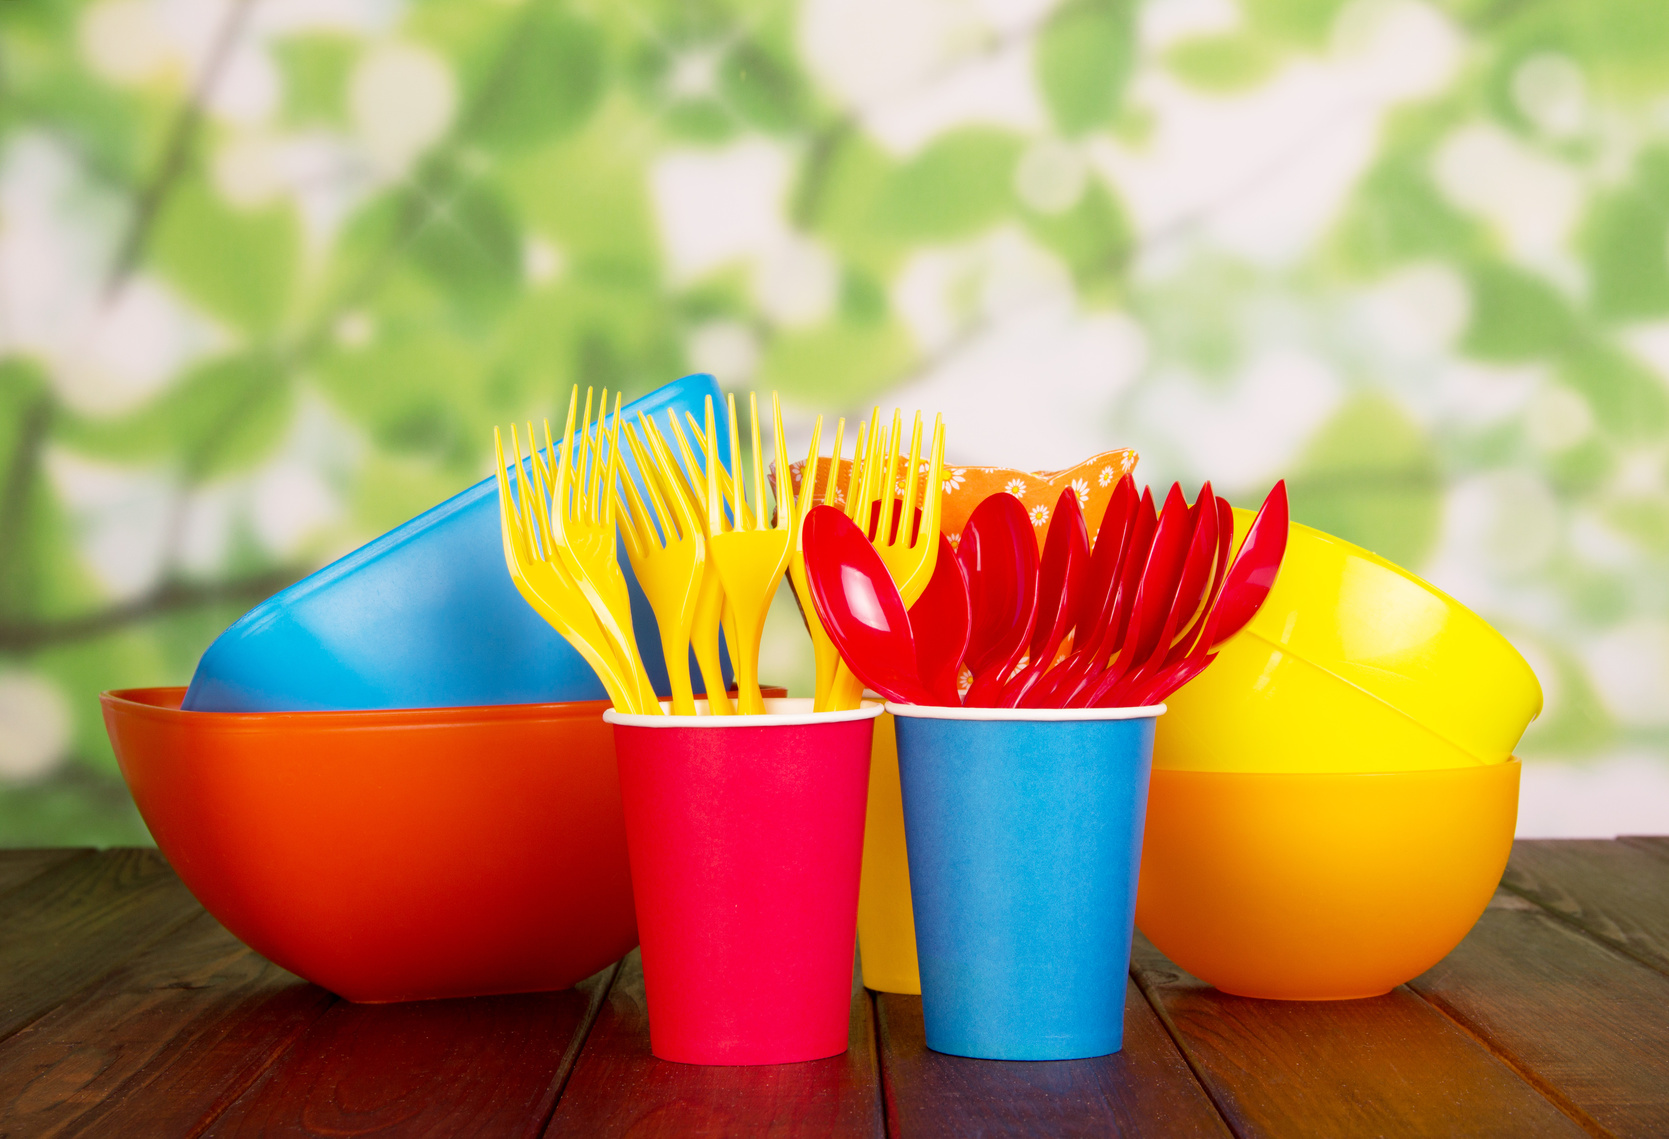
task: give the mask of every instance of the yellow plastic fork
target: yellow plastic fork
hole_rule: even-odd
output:
[[[809,635],[813,643],[816,681],[814,711],[828,711],[841,658],[823,625],[810,592],[803,551],[803,527],[806,514],[815,502],[822,426],[822,417],[818,416],[814,424],[810,446],[797,501],[797,510],[793,525],[794,536],[789,565],[789,573]],[[832,461],[823,496],[823,505],[833,505],[836,497],[836,484],[844,437],[845,419],[837,420]]]
[[[545,520],[549,514],[548,503],[530,487],[525,471],[516,429],[512,425],[519,498],[512,497],[500,430],[494,429],[502,536],[506,563],[514,583],[525,600],[575,648],[600,679],[617,709],[637,711],[635,686],[622,668],[594,615],[589,602],[552,547]],[[540,477],[538,457],[529,431],[529,445],[537,483]]]
[[[719,638],[722,629],[733,663],[738,656],[733,612],[724,594],[716,563],[708,551],[692,627],[691,642],[708,696],[710,712],[720,715],[734,714],[735,710],[729,699],[724,680],[719,652]],[[674,411],[669,409],[668,418],[683,462],[678,481],[680,490],[690,496],[702,526],[706,525],[707,480]],[[684,472],[688,473],[688,482],[681,477]],[[701,450],[706,449],[704,435]]]
[[[868,526],[871,509],[878,501],[879,511],[871,541],[893,579],[906,606],[912,606],[926,588],[936,565],[942,506],[944,428],[942,415],[936,418],[919,528],[913,525],[918,499],[922,435],[922,414],[916,413],[903,484],[903,502],[898,504],[898,454],[902,436],[902,413],[896,409],[890,433],[879,430],[879,408],[872,412],[866,447],[861,433],[857,453],[865,456],[860,474],[856,457],[849,481],[847,513],[862,529]],[[862,684],[843,663],[836,673],[830,705],[842,711],[857,707],[862,697]]]
[[[662,494],[669,480],[660,465],[672,460],[654,445],[660,440],[650,430],[647,440],[639,434],[637,425],[627,423],[623,432],[643,478],[654,516],[644,502],[630,473],[625,471],[621,480],[627,499],[621,527],[632,569],[654,612],[670,682],[673,715],[696,715],[696,710],[689,672],[689,645],[696,606],[705,570],[707,540],[689,502],[682,493]]]
[[[741,468],[742,462],[734,396],[726,396],[731,455],[731,479],[736,491],[735,527],[730,529],[721,499],[715,425],[710,397],[706,404],[707,525],[710,555],[717,565],[723,588],[732,608],[736,625],[736,666],[741,713],[759,714],[765,711],[758,683],[758,656],[765,618],[786,569],[792,543],[793,497],[783,478],[775,526],[768,529],[757,399],[750,394],[753,462],[753,524],[749,526]],[[777,469],[786,471],[779,410],[776,416]]]
[[[619,398],[617,394],[613,426],[605,445],[604,424],[607,414],[606,388],[595,425],[590,420],[592,391],[589,387],[580,438],[574,436],[578,389],[577,384],[571,395],[564,445],[558,460],[552,452],[556,473],[550,531],[558,554],[589,602],[614,652],[634,682],[639,712],[654,714],[662,711],[634,642],[627,586],[617,560],[615,513],[619,470]]]

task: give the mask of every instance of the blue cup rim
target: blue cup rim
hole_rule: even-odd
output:
[[[893,715],[911,718],[970,721],[1019,721],[1023,722],[1106,721],[1156,718],[1166,712],[1167,706],[1163,704],[1135,707],[1083,708],[1002,708],[918,705],[887,701],[884,709]]]

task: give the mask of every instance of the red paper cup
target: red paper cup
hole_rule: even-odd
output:
[[[607,711],[603,718],[613,723],[654,1056],[678,1062],[729,1065],[797,1062],[837,1055],[847,1048],[857,906],[872,730],[883,706],[867,702],[858,710],[815,714],[809,699],[766,700],[767,714],[747,716],[646,716]]]

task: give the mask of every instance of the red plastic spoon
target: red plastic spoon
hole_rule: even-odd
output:
[[[970,639],[964,660],[975,677],[965,702],[969,706],[993,706],[1002,686],[1027,645],[1036,618],[1038,550],[1029,517],[1017,497],[996,493],[977,505],[963,531],[957,554],[968,576],[972,619]]]
[[[903,703],[930,704],[935,702],[917,677],[917,653],[908,613],[887,568],[863,532],[836,507],[818,505],[808,512],[804,522],[803,539],[807,577],[815,607],[832,642],[857,678],[889,699]]]
[[[960,705],[958,679],[971,634],[971,612],[966,574],[947,537],[941,533],[934,573],[925,589],[909,612],[910,624],[915,637],[919,679],[938,705]]]
[[[1063,640],[1078,619],[1090,551],[1086,525],[1075,491],[1069,487],[1060,494],[1047,533],[1038,576],[1037,616],[1029,646],[1030,665],[1004,687],[998,704],[1008,707],[1020,706],[1051,666]]]

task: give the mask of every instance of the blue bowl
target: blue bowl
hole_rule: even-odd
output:
[[[204,653],[181,706],[186,710],[240,712],[448,707],[605,699],[607,692],[581,656],[520,597],[507,571],[501,542],[496,477],[490,477],[263,601],[221,634]],[[712,376],[698,373],[666,385],[622,409],[631,421],[641,411],[663,425],[668,408],[703,418],[705,396],[721,407],[721,391]],[[652,610],[626,565],[634,630],[649,675],[660,695],[671,690]],[[719,419],[720,453],[729,446],[723,418]],[[628,454],[625,465],[639,478]]]
[[[945,1054],[1001,1060],[1062,1060],[1107,1055],[1120,1049],[1155,718],[1164,708],[1055,710],[920,707],[888,703],[894,714],[927,1046]]]

